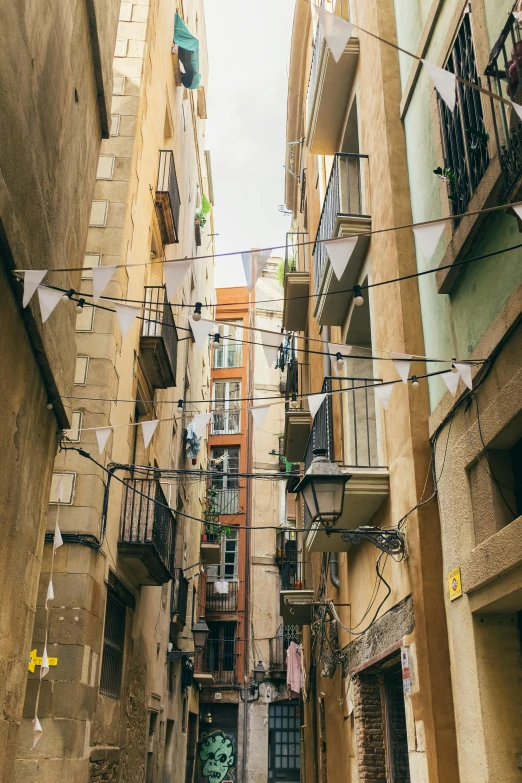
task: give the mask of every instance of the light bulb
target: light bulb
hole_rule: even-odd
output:
[[[53,409],[53,405],[52,402],[48,402],[46,406],[47,410],[51,410]]]
[[[292,409],[296,409],[298,404],[297,401],[297,395],[294,393],[293,392],[290,404],[290,406]]]
[[[178,401],[177,408],[179,409],[183,409],[183,404],[184,404],[182,399],[179,399]]]
[[[220,344],[220,334],[215,332],[212,343],[212,348],[218,348]]]
[[[364,299],[361,292],[361,286],[359,285],[354,285],[354,290],[353,288],[354,296],[354,303],[356,306],[360,306],[364,304]]]
[[[192,317],[194,321],[198,321],[201,320],[202,315],[201,311],[202,307],[202,303],[200,302],[196,302],[193,315]]]
[[[417,376],[413,375],[411,378],[412,386],[415,387],[419,387],[419,382],[417,378]]]
[[[339,351],[336,354],[336,365],[339,370],[342,370],[344,367],[344,360],[342,355]]]
[[[77,312],[80,313],[83,311],[83,308],[85,304],[85,299],[81,298],[80,298],[77,303],[76,308]]]

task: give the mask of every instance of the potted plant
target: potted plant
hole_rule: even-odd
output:
[[[202,197],[200,210],[195,214],[195,230],[196,246],[199,247],[201,246],[201,229],[205,226],[207,219],[207,215],[209,214],[211,207],[210,202],[204,193]]]

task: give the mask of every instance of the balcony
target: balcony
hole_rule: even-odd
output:
[[[308,242],[308,232],[289,232],[286,236],[286,242],[284,268],[284,294],[283,317],[283,328],[289,331],[303,331],[306,327],[309,301],[310,285],[309,245],[304,243]]]
[[[336,64],[323,36],[320,24],[317,29],[307,100],[307,120],[306,145],[313,154],[332,155],[338,150],[349,100],[354,83],[359,53],[359,39],[351,36],[340,59]]]
[[[239,653],[236,637],[237,623],[233,621],[226,621],[222,622],[209,620],[208,624],[210,631],[203,653],[198,661],[203,677],[212,678],[213,682],[219,685],[231,684],[237,684],[237,660]],[[200,678],[200,682],[205,680]]]
[[[282,555],[279,560],[279,565],[281,576],[281,590],[300,590],[304,588],[305,578],[305,563],[303,560],[302,555],[298,552],[296,540],[286,540],[283,544]]]
[[[314,314],[321,325],[341,326],[346,316],[352,297],[344,292],[358,282],[360,272],[370,240],[371,217],[364,214],[364,182],[368,156],[355,154],[337,153],[334,158],[329,181],[324,201],[313,253],[315,261],[314,290],[316,296]],[[337,279],[327,255],[326,248],[323,241],[338,237],[347,237],[360,235],[341,280]]]
[[[165,389],[176,385],[176,378],[178,337],[171,306],[168,301],[164,286],[146,286],[144,293],[145,302],[140,339],[140,357],[146,376],[152,388]]]
[[[301,636],[298,625],[281,625],[278,629],[276,637],[269,640],[270,649],[269,674],[270,678],[286,678],[286,674],[287,668],[286,664],[288,647],[293,640],[298,645],[301,640]]]
[[[216,487],[217,494],[215,500],[215,505],[217,514],[231,515],[239,513],[239,487]],[[231,483],[232,480],[229,474],[229,480]]]
[[[326,448],[330,459],[334,461],[334,453],[340,454],[339,466],[352,476],[345,486],[345,498],[343,515],[336,524],[336,530],[351,529],[372,524],[373,517],[389,494],[389,473],[387,467],[382,464],[378,455],[374,392],[368,386],[374,379],[339,378],[325,377],[322,391],[342,392],[327,397],[315,417],[305,456],[305,470],[311,465],[313,448]],[[305,509],[305,527],[311,527],[305,542],[308,552],[349,551],[350,544],[343,542],[338,534],[327,535],[322,526],[311,526]],[[339,405],[340,427],[334,430],[333,414],[333,405]],[[334,431],[338,450],[334,451]]]
[[[138,585],[146,585],[159,586],[173,579],[174,573],[173,557],[175,544],[176,524],[173,512],[168,508],[168,504],[159,482],[153,479],[130,479],[124,479],[120,531],[120,537],[118,543],[118,556],[121,561],[123,569],[127,571],[133,582]]]
[[[183,630],[186,624],[186,619],[189,583],[181,568],[177,568],[171,590],[171,634],[174,635],[178,632]]]
[[[487,86],[490,91],[501,97],[521,103],[522,99],[520,94],[522,82],[522,47],[520,26],[511,12],[499,38],[492,49],[485,73],[488,82]],[[493,114],[496,148],[504,179],[503,187],[499,195],[500,203],[517,196],[518,184],[522,174],[522,124],[515,111],[503,103],[496,102]],[[474,139],[475,145],[480,147],[480,139]],[[516,52],[518,56],[511,56]]]
[[[207,614],[237,613],[238,609],[238,604],[239,582],[230,580],[208,580],[206,587],[206,597],[205,610]]]
[[[287,402],[285,417],[285,426],[283,443],[284,445],[283,452],[285,457],[291,462],[302,462],[306,446],[310,433],[311,420],[309,411],[299,408],[291,408]],[[294,351],[287,365],[286,396],[286,400],[291,400],[293,394],[298,394],[298,362]]]
[[[179,243],[179,233],[180,195],[172,150],[161,150],[160,154],[157,186],[155,196],[155,207],[163,244]]]
[[[219,410],[216,403],[214,405],[214,412],[212,424],[212,435],[238,434],[240,431],[240,420],[241,410]]]

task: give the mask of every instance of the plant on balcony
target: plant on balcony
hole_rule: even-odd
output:
[[[284,286],[285,266],[285,261],[281,260],[277,267],[277,278],[282,288]],[[291,272],[295,271],[296,267],[296,263],[295,258],[289,258],[287,264],[287,271]]]
[[[195,214],[195,221],[201,228],[205,226],[207,219],[207,215],[210,213],[211,205],[209,200],[204,193],[202,196],[202,201],[200,210]]]
[[[224,536],[230,534],[230,527],[219,525],[219,513],[217,505],[218,491],[214,485],[207,488],[205,499],[205,505],[203,513],[203,517],[205,521],[203,535],[205,541],[210,534],[212,540],[219,541]]]
[[[450,201],[457,202],[458,198],[457,194],[458,186],[457,175],[452,169],[439,167],[432,171],[438,178],[447,183],[448,187],[448,197]]]

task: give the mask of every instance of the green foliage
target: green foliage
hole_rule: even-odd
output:
[[[282,287],[284,287],[285,265],[285,261],[281,260],[277,267],[277,277],[278,281]],[[295,262],[295,258],[288,258],[288,271],[291,272],[295,270],[296,263]]]
[[[202,194],[202,201],[200,210],[196,213],[195,217],[199,219],[200,225],[202,228],[206,224],[207,218],[206,216],[208,215],[211,209],[211,205],[209,200],[205,194]]]
[[[438,178],[446,182],[448,186],[448,199],[456,203],[457,199],[458,182],[456,173],[452,169],[439,167],[432,171]]]
[[[205,521],[204,530],[207,534],[210,534],[218,540],[230,533],[230,527],[220,525],[219,520],[219,513],[217,509],[217,500],[218,492],[216,487],[211,486],[207,488],[205,500],[205,505],[203,513],[203,517]]]

